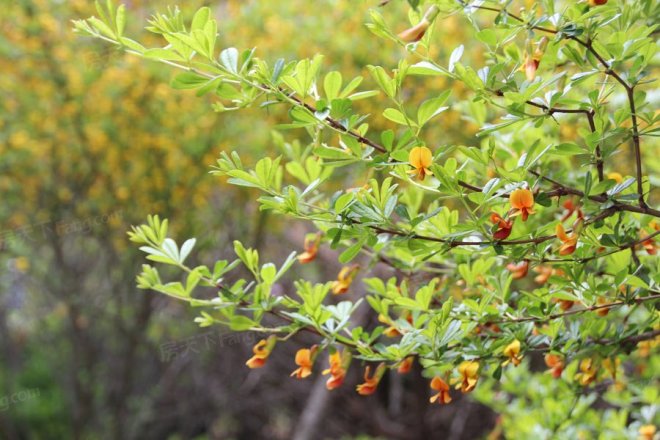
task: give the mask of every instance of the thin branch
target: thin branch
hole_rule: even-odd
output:
[[[604,179],[603,163],[603,159],[600,145],[600,141],[596,146],[596,165],[599,181],[603,181]],[[589,111],[591,112],[587,112],[587,116],[590,128],[592,133],[596,133],[596,129],[594,117],[594,111]]]
[[[628,305],[632,303],[639,304],[649,301],[654,301],[660,299],[660,294],[636,298],[631,301],[619,301],[607,304],[598,305],[554,314],[543,317],[526,317],[507,319],[496,321],[489,321],[490,324],[503,324],[512,323],[531,322],[546,323],[550,321],[572,315],[595,311],[603,309],[608,309],[625,305]]]

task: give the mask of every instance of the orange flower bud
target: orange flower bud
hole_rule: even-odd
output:
[[[513,279],[519,279],[523,278],[527,275],[528,271],[529,264],[527,261],[523,261],[515,265],[512,263],[507,265],[507,269],[512,272]]]
[[[495,224],[497,228],[492,237],[496,240],[503,240],[509,237],[511,233],[513,225],[513,221],[509,220],[504,220],[498,213],[491,213],[490,221]]]
[[[559,247],[559,254],[563,256],[572,254],[577,248],[578,237],[577,232],[573,231],[570,236],[566,234],[565,230],[560,222],[556,227],[556,233],[557,237],[561,240],[563,244]]]
[[[405,30],[398,34],[398,38],[407,43],[417,42],[417,41],[421,40],[431,24],[439,13],[439,9],[436,5],[432,5],[427,11],[421,20],[418,24],[410,28]]]
[[[369,377],[370,370],[370,366],[366,366],[364,377],[365,382],[361,384],[356,387],[357,392],[361,395],[368,395],[373,394],[376,390],[379,383],[386,369],[385,364],[381,363],[377,368],[373,376]]]
[[[273,335],[267,339],[263,339],[258,342],[253,348],[253,357],[249,359],[246,363],[247,366],[252,369],[256,368],[260,368],[264,366],[266,361],[273,349],[276,343],[276,337]]]
[[[521,215],[523,221],[527,221],[528,215],[534,214],[533,208],[534,204],[534,198],[532,192],[528,189],[517,189],[510,193],[510,203],[512,207],[512,211],[511,217]]]
[[[333,294],[337,295],[346,293],[351,285],[353,280],[359,269],[359,265],[353,265],[351,266],[346,266],[342,268],[338,275],[337,280],[333,282],[332,286],[332,290]]]
[[[564,366],[564,362],[563,357],[559,356],[559,355],[547,353],[544,358],[546,364],[550,369],[549,371],[555,379],[559,378],[563,372]]]
[[[588,2],[589,6],[593,7],[597,6],[604,5],[606,4],[608,0],[588,0]]]
[[[432,163],[432,154],[431,150],[426,147],[414,147],[409,154],[409,164],[416,169],[407,171],[410,174],[416,175],[419,180],[424,180],[426,175],[432,175],[432,172],[428,168]]]
[[[583,219],[584,215],[579,206],[574,203],[570,198],[563,203],[565,210],[560,220],[562,222],[566,221],[573,213],[577,213],[577,219]]]
[[[401,362],[397,370],[398,373],[402,374],[406,374],[410,372],[411,371],[414,359],[414,356],[408,356]]]
[[[313,261],[316,257],[321,239],[321,233],[319,232],[313,236],[309,235],[305,237],[304,244],[304,252],[297,257],[299,262],[302,264],[306,264]]]
[[[448,384],[443,380],[439,377],[434,377],[431,382],[429,387],[438,392],[429,398],[429,402],[433,403],[437,401],[440,404],[446,404],[451,403],[452,399],[449,392],[450,388]]]
[[[596,310],[596,314],[599,316],[603,317],[607,315],[609,313],[610,309],[605,307],[597,309]],[[597,305],[602,306],[610,303],[605,298],[601,297],[600,296],[597,300]]]

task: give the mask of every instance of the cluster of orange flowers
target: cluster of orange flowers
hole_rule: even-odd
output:
[[[326,383],[326,388],[331,391],[343,385],[351,359],[351,353],[347,350],[333,350],[329,356],[329,367],[322,372],[323,375],[330,375]],[[313,367],[318,353],[319,347],[315,345],[309,348],[298,349],[294,361],[298,368],[293,371],[290,376],[302,379],[309,377],[313,371]],[[270,336],[269,338],[260,340],[253,348],[253,356],[245,363],[249,368],[256,369],[264,366],[276,343],[276,336]],[[372,376],[371,367],[367,365],[364,375],[364,382],[356,386],[356,391],[362,395],[369,395],[374,393],[386,370],[386,364],[380,363]],[[409,356],[402,361],[397,370],[401,374],[408,373],[412,367],[413,357]]]

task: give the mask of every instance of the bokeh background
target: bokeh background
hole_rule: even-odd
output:
[[[92,1],[19,0],[2,2],[0,40],[0,439],[155,439],[478,438],[497,431],[497,414],[467,398],[443,408],[428,405],[428,383],[415,371],[407,376],[389,375],[376,396],[360,397],[348,386],[328,394],[323,379],[303,381],[288,379],[296,348],[312,342],[301,337],[275,351],[267,368],[252,371],[244,367],[256,335],[231,335],[218,328],[199,328],[193,321],[196,311],[161,295],[134,287],[144,256],[127,240],[126,231],[152,213],[171,219],[172,236],[179,238],[198,237],[198,250],[194,258],[209,264],[218,258],[231,258],[234,238],[259,249],[264,259],[279,261],[292,250],[299,250],[310,225],[291,223],[258,210],[250,190],[233,187],[207,173],[222,150],[238,150],[246,162],[285,147],[297,136],[272,134],[272,126],[287,119],[281,111],[253,109],[221,115],[211,111],[211,99],[169,88],[173,73],[169,68],[122,54],[98,42],[73,35],[71,21],[95,14]],[[369,8],[378,7],[379,0],[229,0],[212,2],[188,1],[181,5],[187,15],[203,4],[211,6],[220,22],[221,46],[257,47],[258,56],[272,61],[281,57],[287,60],[324,53],[324,70],[340,70],[346,77],[362,74],[371,86],[365,66],[372,63],[395,68],[404,51],[372,36],[364,26]],[[429,131],[429,137],[466,143],[478,129],[475,121],[461,119],[459,109],[453,109]],[[444,60],[459,43],[470,40],[470,27],[453,16],[438,27],[436,55]],[[126,1],[132,18],[128,33],[141,42],[159,41],[142,29],[148,17],[171,1]],[[450,86],[458,100],[466,91],[439,78],[408,86],[413,102]],[[304,269],[306,275],[333,280],[338,269],[335,253],[324,251],[320,263]],[[390,1],[384,15],[400,30],[408,26],[406,1]],[[481,63],[479,52],[468,45],[465,58]],[[358,176],[345,176],[350,185],[360,184]],[[358,382],[357,371],[352,371],[347,384]],[[563,138],[576,136],[565,125]],[[373,125],[384,128],[384,121],[375,118]]]

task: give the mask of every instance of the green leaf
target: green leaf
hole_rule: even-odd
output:
[[[402,113],[398,110],[393,108],[388,108],[383,111],[383,116],[388,119],[398,124],[406,126],[409,124],[413,125],[417,125],[408,118]]]
[[[236,48],[232,47],[225,49],[221,52],[219,57],[222,65],[228,70],[233,73],[238,73],[238,59],[239,53]]]
[[[334,99],[339,97],[339,93],[341,89],[342,81],[342,77],[341,73],[337,71],[333,71],[328,73],[325,77],[324,82],[324,90],[328,101],[332,101]]]
[[[194,89],[199,87],[205,84],[209,81],[209,78],[190,72],[183,72],[174,77],[170,84],[172,88],[180,90],[183,89]]]
[[[206,7],[202,7],[194,14],[191,26],[191,30],[202,30],[208,21],[211,16],[211,12],[210,8]]]
[[[464,51],[464,47],[463,45],[459,45],[458,47],[454,49],[454,50],[450,56],[448,67],[448,72],[453,72],[455,68],[456,63],[460,60],[462,56]]]
[[[245,316],[241,315],[233,315],[230,320],[230,329],[234,331],[244,331],[256,326],[258,326],[256,322]]]
[[[364,246],[366,239],[362,238],[349,247],[343,252],[340,255],[338,259],[340,263],[344,264],[349,262],[353,260],[357,256]]]
[[[370,73],[379,86],[385,93],[388,97],[392,98],[396,95],[397,89],[395,80],[389,76],[381,66],[375,66],[369,65],[367,67]]]
[[[123,4],[118,7],[116,14],[116,20],[117,36],[120,37],[122,36],[125,29],[126,21],[126,8],[124,4]]]
[[[417,117],[417,121],[420,126],[425,125],[428,121],[442,112],[449,108],[443,105],[447,100],[452,90],[447,90],[437,97],[428,100],[423,102],[418,109]]]

